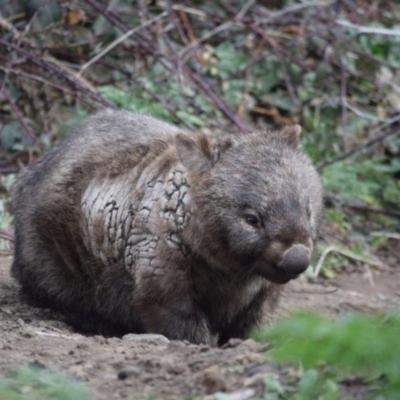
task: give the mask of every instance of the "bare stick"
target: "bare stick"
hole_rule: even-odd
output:
[[[9,48],[26,57],[42,68],[49,71],[66,80],[66,81],[90,96],[91,97],[105,106],[115,108],[115,106],[107,100],[103,98],[100,94],[90,89],[88,85],[83,85],[81,81],[76,78],[76,76],[69,71],[65,69],[61,69],[55,62],[51,62],[35,55],[35,54],[14,45],[0,38],[0,45]]]
[[[382,141],[391,136],[398,135],[400,131],[395,129],[395,130],[389,132],[383,133],[355,148],[337,156],[325,161],[321,162],[317,164],[317,169],[321,170],[327,166],[343,160],[376,144]],[[392,118],[377,129],[378,132],[384,129],[390,125],[396,122],[400,121],[400,115]]]
[[[344,106],[350,110],[357,115],[363,118],[376,122],[389,122],[392,120],[390,119],[386,119],[380,118],[374,115],[361,110],[354,106],[349,103],[346,98],[343,98],[342,101]]]
[[[14,242],[14,235],[10,232],[6,230],[2,229],[0,229],[0,239],[7,240],[7,241]]]
[[[216,95],[208,83],[201,79],[199,75],[195,73],[186,65],[182,65],[181,61],[175,58],[165,55],[162,57],[154,51],[152,45],[148,45],[148,40],[136,32],[136,33],[142,40],[139,45],[149,54],[158,60],[168,70],[175,74],[177,70],[179,70],[205,92],[215,105],[229,119],[243,132],[251,131],[234,113],[227,103],[226,103]],[[124,23],[110,11],[105,8],[95,0],[83,0],[88,4],[102,14],[120,29],[123,31],[127,31]]]
[[[267,23],[271,22],[271,20],[282,17],[284,15],[290,13],[299,11],[302,9],[312,7],[327,7],[331,5],[335,1],[330,1],[322,3],[321,1],[313,1],[311,2],[305,2],[301,4],[297,4],[289,7],[284,8],[283,10],[271,12],[269,13],[269,17],[265,20],[262,22]]]
[[[131,29],[125,33],[120,37],[114,41],[94,57],[83,65],[79,71],[78,76],[82,75],[84,71],[100,59],[106,54],[119,44],[126,40],[129,37],[135,33],[157,21],[163,18],[167,15],[167,12],[163,12],[155,17],[149,20],[137,27]]]
[[[375,231],[374,232],[370,232],[370,236],[379,237],[385,237],[389,239],[400,240],[400,234],[393,232]]]
[[[400,36],[400,30],[392,29],[381,28],[377,27],[363,26],[350,23],[348,21],[342,20],[335,20],[336,24],[344,27],[352,29],[357,31],[357,33],[373,34],[377,34],[391,36]]]
[[[11,108],[18,120],[18,121],[22,127],[26,132],[33,142],[34,144],[37,140],[37,137],[35,133],[31,127],[25,122],[22,112],[14,101],[14,100],[11,96],[7,88],[4,88],[3,92],[7,98]]]
[[[365,206],[355,205],[344,205],[344,207],[360,211],[373,213],[377,213],[386,215],[398,218],[400,218],[400,210],[390,209],[382,209]]]
[[[2,70],[9,74],[13,74],[19,77],[21,77],[39,82],[45,85],[50,86],[66,94],[76,97],[80,101],[90,107],[92,107],[91,103],[85,100],[80,91],[73,91],[57,82],[50,81],[46,79],[41,76],[28,73],[20,69],[11,69],[0,66],[0,70]]]
[[[179,51],[179,57],[183,57],[189,52],[193,49],[197,47],[198,45],[204,41],[209,39],[213,36],[229,28],[233,23],[232,21],[228,21],[218,26],[205,34],[199,38],[193,41],[187,46],[183,48]]]
[[[300,108],[301,104],[296,94],[296,92],[294,88],[289,74],[286,67],[284,59],[281,57],[279,57],[282,72],[286,86],[287,89],[293,102],[297,108]]]
[[[320,257],[318,262],[315,267],[311,273],[311,277],[315,278],[319,276],[321,269],[326,258],[329,253],[334,252],[338,253],[347,257],[351,259],[382,268],[383,269],[387,269],[386,265],[379,261],[369,258],[362,257],[350,251],[338,248],[337,246],[329,246],[325,248]]]

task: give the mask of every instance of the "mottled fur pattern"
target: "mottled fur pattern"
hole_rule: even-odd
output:
[[[266,310],[272,310],[277,302],[282,285],[304,270],[308,261],[321,213],[321,185],[317,174],[309,159],[299,148],[299,126],[288,127],[276,132],[259,131],[247,135],[225,134],[213,139],[201,133],[184,133],[174,126],[145,115],[136,115],[123,111],[105,110],[89,118],[43,157],[38,163],[22,172],[14,188],[13,199],[16,232],[15,255],[12,272],[32,298],[41,304],[64,312],[78,329],[108,335],[121,335],[128,332],[149,332],[163,334],[172,339],[185,339],[195,343],[221,344],[233,337],[243,337],[251,327],[261,323]]]

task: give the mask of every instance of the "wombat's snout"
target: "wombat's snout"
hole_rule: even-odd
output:
[[[305,246],[301,244],[296,244],[289,248],[283,255],[282,261],[278,263],[278,267],[286,272],[290,276],[296,276],[300,274],[306,270],[310,263],[310,259],[311,253],[310,249]]]

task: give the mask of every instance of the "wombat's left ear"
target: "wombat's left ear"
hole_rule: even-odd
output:
[[[214,160],[214,152],[209,138],[203,133],[186,134],[182,133],[178,133],[175,138],[175,144],[177,151],[177,153],[183,165],[189,170],[195,172],[202,172],[211,168]]]
[[[282,137],[286,140],[288,144],[296,148],[299,146],[300,142],[300,137],[301,131],[302,129],[300,125],[296,124],[284,127],[281,133]]]

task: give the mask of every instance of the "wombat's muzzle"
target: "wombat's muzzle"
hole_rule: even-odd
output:
[[[310,263],[310,259],[311,253],[310,249],[305,246],[301,244],[296,244],[291,247],[284,252],[282,260],[276,265],[291,277],[295,277],[300,274],[306,270]]]

